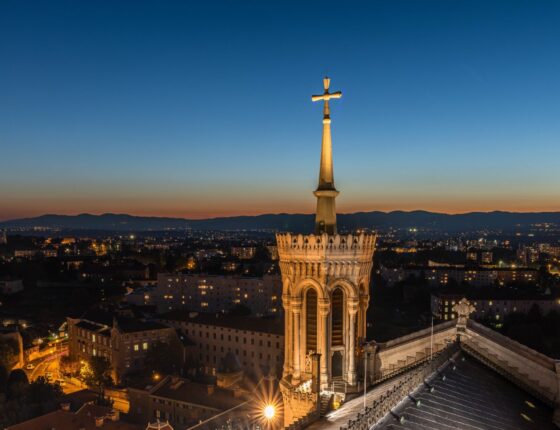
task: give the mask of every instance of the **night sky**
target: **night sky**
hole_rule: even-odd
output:
[[[336,184],[341,193],[337,201],[339,211],[421,209],[455,213],[479,210],[560,211],[560,1],[333,1],[198,1],[5,1],[0,2],[0,219],[51,213],[113,212],[146,215],[197,217],[246,214],[313,211],[320,152],[322,108],[309,97],[322,91],[322,76],[331,76],[331,91],[343,90],[343,99],[333,101],[331,110]]]

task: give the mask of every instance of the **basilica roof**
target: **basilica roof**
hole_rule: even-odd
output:
[[[431,383],[435,390],[430,391],[426,385],[421,387],[411,396],[419,402],[419,406],[410,398],[406,398],[374,428],[379,429],[413,429],[422,430],[426,429],[441,430],[459,429],[464,430],[487,429],[491,430],[556,429],[552,421],[552,409],[530,395],[485,365],[463,353],[462,358],[457,360],[455,366],[449,365],[444,372],[445,380],[440,377],[435,377]]]

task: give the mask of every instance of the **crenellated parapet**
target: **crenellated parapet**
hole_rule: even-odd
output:
[[[284,283],[285,287],[284,294],[294,295],[300,288],[302,283],[307,283],[310,278],[317,281],[326,292],[329,288],[329,283],[342,279],[351,284],[357,298],[360,294],[358,289],[364,288],[362,301],[370,301],[367,295],[376,241],[376,235],[363,233],[343,235],[314,234],[306,235],[286,233],[276,234],[278,248],[280,269],[284,279],[290,281]]]
[[[368,254],[372,255],[375,248],[376,239],[376,235],[371,233],[365,233],[341,235],[342,234],[329,235],[325,233],[317,235],[313,234],[306,235],[287,233],[278,233],[276,236],[279,255],[282,257],[282,252],[292,255],[300,252],[327,256],[348,255],[349,251],[353,250],[358,254]]]

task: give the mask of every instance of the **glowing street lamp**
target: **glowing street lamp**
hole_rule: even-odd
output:
[[[275,412],[275,407],[272,405],[266,405],[263,412],[264,416],[267,420],[270,420],[274,418],[276,411]]]

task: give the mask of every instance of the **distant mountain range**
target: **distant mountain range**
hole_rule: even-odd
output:
[[[74,215],[44,215],[33,218],[18,219],[0,222],[0,229],[31,229],[37,227],[66,230],[79,230],[128,231],[159,231],[173,229],[223,230],[269,230],[303,232],[313,231],[314,214],[271,214],[252,216],[236,216],[196,220],[177,218],[135,216],[124,214],[106,214],[99,215],[86,214]],[[386,212],[375,211],[338,215],[339,230],[354,230],[358,228],[386,229],[390,227],[398,229],[415,228],[437,232],[475,231],[484,229],[510,231],[520,228],[525,228],[532,224],[549,223],[560,225],[560,212],[517,213],[513,212],[475,212],[455,215],[420,211],[405,212],[401,211]]]

